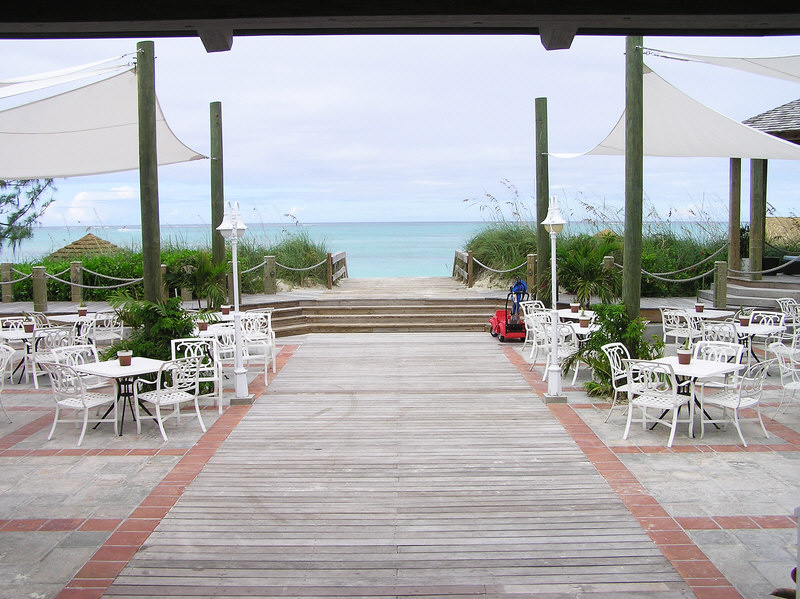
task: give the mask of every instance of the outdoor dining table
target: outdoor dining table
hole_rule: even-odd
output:
[[[559,319],[574,320],[578,320],[582,318],[590,318],[590,319],[594,317],[595,312],[591,310],[583,310],[582,314],[580,310],[577,312],[572,312],[570,308],[558,309],[557,312]]]
[[[0,338],[2,341],[11,343],[16,342],[25,342],[25,350],[28,354],[30,352],[34,334],[33,332],[27,332],[20,328],[15,329],[0,329]],[[13,383],[13,376],[22,368],[18,382],[21,382],[25,372],[24,368],[25,362],[25,356],[23,356],[10,374],[10,379]]]
[[[94,312],[88,312],[83,317],[76,313],[64,314],[59,314],[48,316],[48,320],[55,323],[72,324],[81,321],[96,320],[98,313]]]
[[[133,384],[136,377],[158,371],[165,361],[158,359],[139,357],[132,357],[130,365],[126,366],[121,365],[118,359],[99,362],[92,362],[73,366],[74,371],[113,380],[117,391],[117,401],[123,400],[119,432],[121,436],[124,422],[125,403],[129,406],[133,419],[136,413],[133,404]],[[112,405],[103,416],[104,419],[112,408]],[[142,407],[150,416],[150,412],[143,406]]]
[[[693,423],[694,409],[694,405],[700,406],[700,403],[695,394],[695,387],[697,382],[702,380],[726,375],[737,372],[747,365],[735,362],[723,362],[712,360],[699,359],[692,357],[688,364],[681,364],[678,360],[677,356],[666,356],[652,361],[670,365],[676,377],[682,377],[690,381],[690,395],[694,401],[690,405],[690,415]],[[694,436],[692,422],[692,437]]]
[[[746,340],[746,345],[749,349],[750,353],[757,363],[759,360],[753,349],[752,344],[753,338],[757,336],[762,337],[766,337],[784,332],[786,329],[786,325],[774,325],[757,323],[749,324],[743,327],[738,321],[733,323],[736,332],[740,339]]]
[[[705,320],[711,320],[725,318],[729,318],[735,315],[735,311],[705,308],[702,312],[698,312],[695,310],[687,310],[688,314],[697,316]]]

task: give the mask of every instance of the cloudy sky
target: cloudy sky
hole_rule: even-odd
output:
[[[248,223],[286,222],[288,212],[303,222],[482,220],[481,202],[489,193],[502,201],[511,198],[503,180],[518,188],[522,200],[531,204],[534,191],[534,99],[548,97],[550,151],[583,152],[595,146],[614,126],[624,107],[624,37],[577,37],[569,50],[545,52],[537,36],[398,36],[310,37],[236,38],[231,52],[207,54],[199,39],[156,39],[156,86],[161,106],[174,132],[189,146],[206,155],[209,150],[209,103],[221,100],[223,113],[226,200],[239,201]],[[725,115],[741,120],[800,97],[800,85],[715,67],[646,56],[647,64],[675,86]],[[728,160],[724,159],[647,159],[645,163],[645,194],[663,217],[706,213],[723,220],[727,217]],[[49,226],[138,224],[138,173],[134,172],[57,180],[57,199],[42,221]],[[550,160],[551,195],[558,195],[573,220],[586,216],[585,204],[615,214],[624,199],[624,160],[613,156]],[[81,64],[134,51],[137,40],[0,40],[0,80]],[[161,222],[179,224],[208,223],[209,171],[208,161],[159,168]],[[800,54],[800,37],[772,38],[645,38],[645,46],[683,52],[727,56],[775,56]],[[770,161],[769,200],[777,215],[796,214],[799,165],[789,161]]]

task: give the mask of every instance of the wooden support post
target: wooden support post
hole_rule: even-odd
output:
[[[275,256],[264,256],[264,294],[277,294],[276,268],[276,261]]]
[[[136,63],[138,98],[139,163],[141,224],[142,228],[143,282],[144,300],[157,301],[163,297],[161,274],[159,205],[156,131],[154,45],[152,41],[138,42]]]
[[[33,310],[39,312],[47,312],[47,297],[46,274],[46,270],[44,266],[32,266],[33,296]]]
[[[223,148],[221,102],[210,103],[210,176],[211,198],[211,217],[212,261],[215,265],[224,264],[226,256],[225,240],[216,228],[222,222],[224,214],[224,203]]]
[[[527,254],[526,277],[526,281],[529,295],[532,299],[536,297],[537,275],[537,254]]]
[[[547,287],[545,279],[549,271],[550,259],[550,242],[549,235],[541,223],[546,219],[548,211],[550,198],[549,181],[549,172],[547,98],[541,97],[535,99],[536,161],[536,225],[537,263],[535,271],[536,278],[534,287],[529,289],[532,298],[539,299],[539,292]]]
[[[725,309],[727,306],[727,291],[728,263],[725,261],[715,261],[714,286],[714,307],[718,309]]]
[[[469,288],[473,287],[474,283],[474,270],[473,253],[471,250],[467,252],[467,283],[467,287]]]
[[[625,113],[626,127],[625,152],[625,217],[623,265],[622,301],[626,307],[628,316],[632,320],[640,315],[641,292],[643,180],[643,36],[628,36],[626,40],[626,109]]]
[[[765,235],[766,199],[767,160],[763,159],[752,159],[751,164],[750,185],[751,183],[749,248],[750,280],[762,280],[762,275],[756,272],[762,270],[763,264]]]
[[[72,283],[71,288],[71,301],[80,304],[83,300],[83,288],[79,285],[83,285],[83,270],[81,261],[70,261],[70,282]]]
[[[4,283],[2,286],[2,303],[8,303],[13,301],[13,285],[9,283],[12,279],[12,263],[6,262],[0,263],[0,279]]]
[[[729,233],[728,264],[730,269],[737,270],[741,270],[741,158],[730,158],[729,206]]]
[[[180,296],[183,302],[191,302],[193,298],[191,289],[182,287],[180,289]]]

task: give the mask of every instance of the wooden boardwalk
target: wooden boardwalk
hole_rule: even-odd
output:
[[[303,338],[297,351],[106,592],[106,596],[149,597],[409,597],[675,598],[695,596],[504,354],[502,346],[486,334],[470,334],[377,334],[313,335]]]

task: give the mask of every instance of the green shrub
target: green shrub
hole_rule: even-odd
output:
[[[569,293],[575,294],[577,300],[583,307],[588,307],[594,295],[604,303],[609,303],[619,298],[621,291],[621,273],[616,269],[608,269],[603,264],[603,256],[618,254],[621,245],[616,235],[591,235],[582,234],[567,237],[557,246],[557,273],[559,285]]]
[[[563,366],[565,372],[579,359],[587,364],[592,372],[592,380],[584,384],[589,396],[610,396],[613,392],[610,367],[607,357],[601,349],[603,345],[614,342],[621,342],[627,347],[632,359],[652,359],[662,355],[664,344],[660,338],[653,336],[651,340],[645,339],[646,322],[640,317],[630,320],[624,304],[601,304],[594,306],[595,324],[599,325],[599,329],[591,333],[580,347],[578,352],[566,360]]]

